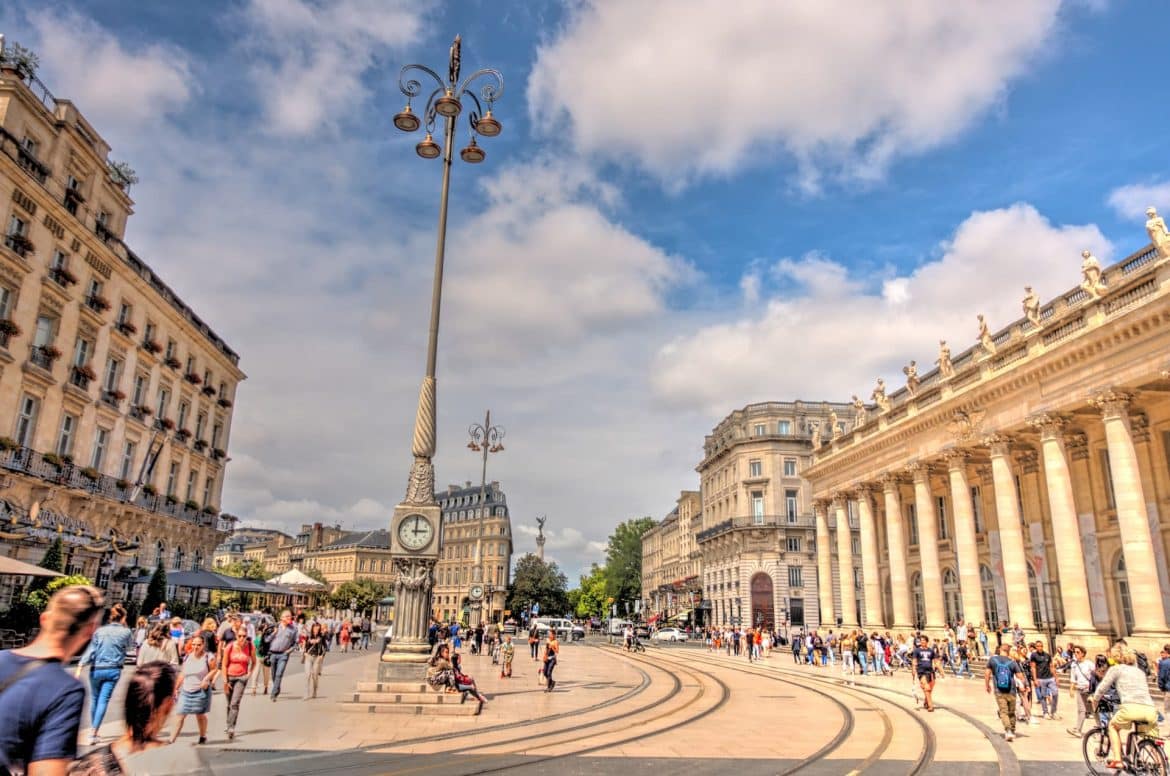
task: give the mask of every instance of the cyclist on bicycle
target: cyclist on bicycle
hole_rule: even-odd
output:
[[[1110,656],[1115,663],[1100,682],[1090,699],[1094,705],[1113,687],[1117,689],[1121,702],[1109,722],[1108,729],[1110,752],[1115,759],[1107,760],[1106,767],[1112,769],[1123,768],[1120,731],[1127,728],[1132,724],[1156,728],[1157,720],[1156,708],[1150,694],[1145,673],[1136,666],[1137,660],[1135,652],[1127,646],[1118,643],[1110,650]]]

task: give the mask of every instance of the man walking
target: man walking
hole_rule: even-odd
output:
[[[1034,643],[1034,650],[1028,659],[1035,689],[1036,698],[1040,703],[1043,717],[1047,717],[1054,720],[1059,719],[1056,714],[1059,695],[1056,680],[1053,673],[1053,656],[1046,652],[1042,640]]]
[[[294,623],[291,611],[287,610],[281,612],[279,624],[267,637],[269,659],[272,671],[271,699],[274,703],[280,693],[282,679],[286,669],[289,655],[297,643],[298,631]]]
[[[1162,648],[1159,661],[1157,665],[1157,682],[1159,690],[1163,692],[1163,716],[1167,724],[1170,724],[1170,643],[1166,643]]]
[[[987,692],[995,696],[998,715],[1004,727],[1004,737],[1007,742],[1015,739],[1016,713],[1015,674],[1023,672],[1018,663],[1009,657],[1010,646],[1002,643],[998,648],[998,653],[989,658],[985,672],[985,687]]]

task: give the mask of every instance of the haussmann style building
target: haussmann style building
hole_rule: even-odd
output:
[[[122,239],[134,205],[129,193],[135,175],[126,166],[110,162],[108,145],[70,101],[54,97],[38,79],[9,63],[0,72],[0,338],[0,552],[35,564],[55,537],[63,538],[68,571],[88,575],[119,598],[124,591],[117,581],[148,572],[159,560],[169,569],[192,569],[207,564],[232,524],[219,515],[237,384],[244,379],[237,354]],[[14,590],[0,581],[0,610],[10,603]]]
[[[1097,649],[1119,636],[1154,656],[1170,638],[1170,585],[1167,562],[1170,534],[1170,236],[1152,208],[1147,226],[1153,244],[1103,270],[1088,250],[1083,255],[1081,282],[1045,304],[1028,288],[1021,318],[996,331],[981,322],[976,345],[953,357],[943,342],[936,368],[887,395],[881,385],[854,427],[821,442],[806,474],[815,500],[818,565],[861,566],[859,588],[842,600],[821,590],[820,609],[852,626],[936,632],[957,621],[1018,624],[1031,636],[1041,633]],[[836,538],[852,514],[857,520],[861,540]]]

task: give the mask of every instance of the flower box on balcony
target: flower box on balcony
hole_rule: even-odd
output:
[[[210,397],[215,395],[216,391],[214,387],[209,385],[205,385],[200,392],[204,395]]]
[[[142,489],[143,493],[149,496],[156,496],[158,492],[156,487],[151,484],[145,484]]]
[[[80,474],[91,481],[96,481],[100,479],[101,475],[99,471],[92,467],[85,467],[80,470]]]
[[[217,403],[220,407],[227,408],[232,407],[232,401],[226,398],[220,398]]]
[[[226,452],[222,449],[216,448],[213,449],[211,454],[213,459],[220,460],[226,457]]]
[[[192,433],[189,429],[181,428],[176,431],[176,437],[184,441],[188,440],[191,437]]]
[[[40,349],[44,356],[51,361],[54,361],[62,356],[62,351],[54,346],[52,345],[43,345]]]
[[[137,333],[138,329],[131,321],[119,321],[116,325],[117,330],[123,334],[129,336]]]
[[[64,267],[58,267],[49,270],[49,277],[63,287],[74,285],[78,282],[77,278],[71,271]]]
[[[162,352],[163,349],[161,344],[154,340],[145,340],[142,344],[142,348],[148,352],[156,355]]]
[[[158,420],[158,424],[163,428],[170,431],[175,429],[175,423],[172,419],[164,417],[160,417]]]
[[[184,379],[188,382],[193,385],[198,385],[202,383],[202,378],[197,374],[193,372],[190,372],[184,375]]]
[[[193,499],[189,499],[185,502],[184,506],[189,509],[194,511],[198,511],[200,509],[200,505]]]
[[[84,196],[75,188],[70,187],[65,190],[65,197],[78,203],[84,203],[86,200]]]
[[[138,405],[134,408],[137,412],[137,413],[143,416],[151,416],[153,413],[153,409],[146,405]]]
[[[10,248],[21,256],[25,256],[31,252],[35,252],[35,247],[28,237],[22,234],[10,234],[6,236],[5,241]]]
[[[9,337],[18,336],[22,333],[21,328],[13,321],[9,319],[0,319],[0,335],[4,335]]]
[[[201,511],[206,514],[214,516],[218,516],[219,510],[212,506],[208,505],[203,507]]]
[[[97,375],[93,368],[88,364],[84,364],[82,365],[75,365],[73,368],[76,376],[88,382],[97,378]]]
[[[172,506],[178,503],[178,499],[172,494],[167,494],[165,498],[167,504]]]
[[[115,486],[119,489],[125,490],[130,487],[130,482],[124,479],[120,479],[115,482]]]
[[[167,358],[166,358],[164,362],[167,367],[177,370],[181,367],[181,363],[178,358],[172,356]]]
[[[9,437],[0,437],[0,451],[11,451],[19,448],[19,444],[13,439]]]
[[[92,295],[87,297],[85,301],[87,306],[98,312],[103,312],[109,310],[112,304],[105,297],[98,295]]]

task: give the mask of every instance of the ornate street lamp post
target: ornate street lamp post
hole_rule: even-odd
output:
[[[457,118],[463,111],[465,99],[474,104],[467,114],[471,137],[459,155],[466,163],[481,163],[486,155],[474,136],[495,137],[503,128],[491,113],[494,104],[503,94],[503,76],[495,69],[481,69],[461,81],[461,38],[457,35],[450,50],[448,74],[446,80],[433,70],[417,63],[404,66],[399,77],[399,88],[407,98],[407,106],[392,119],[395,127],[408,133],[425,127],[426,134],[415,150],[423,159],[443,158],[443,170],[425,375],[420,389],[412,446],[413,459],[404,500],[395,507],[391,528],[392,548],[395,570],[395,640],[382,655],[381,680],[407,679],[416,680],[423,674],[428,650],[427,628],[432,609],[433,571],[439,556],[440,508],[434,496],[433,459],[436,449],[436,363],[451,168]],[[435,85],[420,116],[412,110],[412,101],[424,93],[423,84],[413,76],[433,79]],[[442,147],[432,138],[437,120],[444,121]],[[477,95],[472,85],[482,82]]]
[[[506,430],[501,426],[492,426],[490,410],[488,410],[482,425],[477,423],[470,425],[469,430],[470,441],[467,446],[471,451],[482,452],[482,463],[479,517],[477,523],[477,537],[475,552],[472,584],[469,590],[469,597],[473,605],[471,627],[475,626],[485,621],[484,610],[491,610],[494,587],[486,583],[484,572],[483,551],[484,518],[487,510],[486,501],[486,467],[489,454],[501,452],[505,449],[502,443]]]

